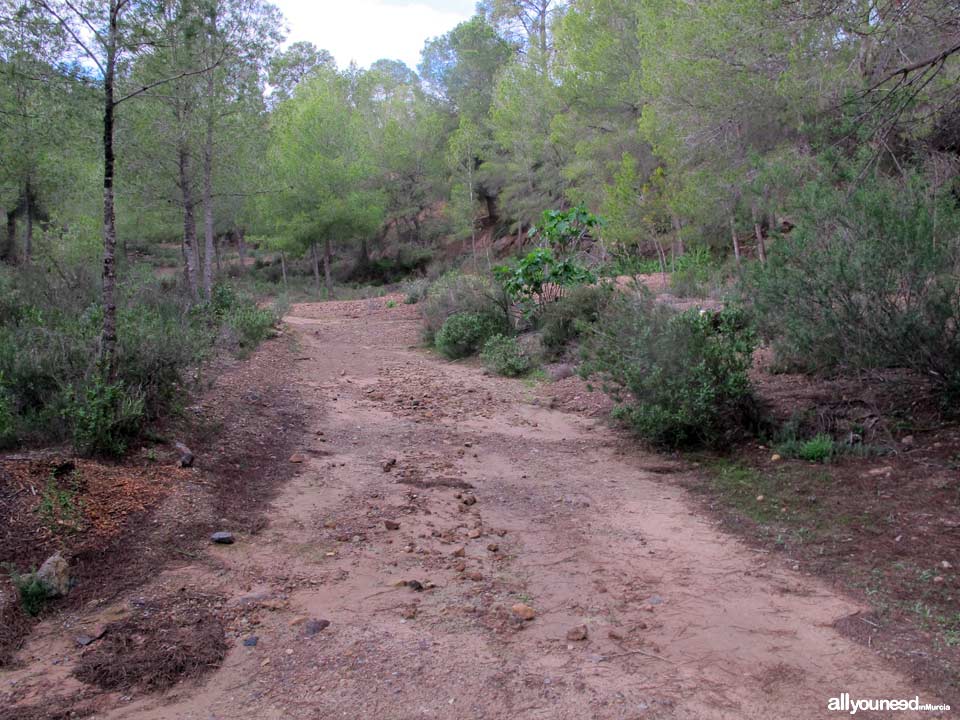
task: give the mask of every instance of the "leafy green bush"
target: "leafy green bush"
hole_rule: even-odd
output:
[[[458,359],[476,354],[490,337],[506,330],[505,324],[502,319],[494,315],[478,313],[459,313],[448,318],[436,336],[436,347],[445,356],[450,359]]]
[[[832,437],[823,432],[807,440],[798,440],[794,439],[785,441],[776,446],[777,453],[784,457],[791,458],[797,458],[812,462],[828,462],[839,454],[836,444]]]
[[[226,325],[235,332],[240,354],[246,354],[255,348],[270,335],[277,320],[276,316],[270,309],[262,308],[251,302],[234,308],[226,317]]]
[[[18,592],[21,604],[25,612],[32,616],[38,615],[52,596],[50,590],[39,578],[35,570],[24,574],[19,574],[11,564],[3,565],[8,573],[12,583]]]
[[[658,445],[673,447],[694,445],[723,446],[745,432],[756,429],[758,414],[748,375],[755,339],[741,312],[730,308],[715,314],[691,310],[681,314],[655,302],[648,296],[633,298],[621,296],[615,298],[594,328],[584,335],[582,375],[598,375],[605,389],[619,404],[614,414],[629,424],[642,437]]]
[[[519,260],[513,265],[498,266],[493,269],[494,275],[503,286],[508,296],[519,305],[525,317],[532,318],[543,312],[547,306],[563,297],[566,289],[575,286],[588,284],[596,281],[595,275],[582,265],[570,258],[558,259],[550,248],[537,248]]]
[[[430,288],[430,282],[425,278],[419,278],[419,279],[406,283],[402,290],[405,295],[405,304],[416,304],[425,298]]]
[[[78,453],[86,455],[98,455],[121,456],[126,450],[129,440],[138,433],[144,413],[143,395],[136,391],[129,391],[122,382],[108,383],[98,375],[80,393],[70,393],[64,414],[72,433],[74,445]]]
[[[605,307],[610,303],[614,289],[612,285],[606,284],[598,286],[585,286],[572,289],[569,294],[544,309],[539,321],[539,325],[542,332],[542,344],[545,351],[555,357],[560,355],[569,343],[579,338],[582,332],[589,326],[597,322]]]
[[[943,389],[945,400],[955,406],[960,396],[960,232],[960,208],[949,192],[938,192],[917,178],[906,181],[875,177],[848,190],[836,187],[833,178],[807,185],[799,194],[795,228],[771,247],[767,267],[757,267],[744,284],[744,294],[753,301],[761,335],[773,342],[779,364],[812,372],[856,371],[870,368],[905,367],[921,372]]]
[[[420,309],[424,326],[424,337],[427,342],[433,344],[437,334],[448,318],[457,314],[465,313],[480,314],[501,318],[504,325],[508,323],[507,309],[509,304],[502,291],[495,286],[491,279],[483,276],[451,271],[438,278],[430,287],[420,305]]]
[[[489,338],[483,346],[480,356],[483,365],[490,371],[502,376],[517,377],[526,373],[531,369],[532,365],[530,358],[521,349],[515,338],[501,334],[497,334]]]

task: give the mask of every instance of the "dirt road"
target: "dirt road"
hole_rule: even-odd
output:
[[[296,374],[301,402],[310,409],[311,425],[300,452],[301,470],[275,500],[266,530],[252,537],[235,527],[236,544],[210,547],[209,555],[161,574],[144,593],[182,588],[222,594],[233,619],[225,664],[198,687],[185,682],[166,694],[124,698],[106,716],[125,719],[300,718],[466,719],[797,718],[841,717],[826,704],[843,691],[862,698],[911,698],[925,694],[867,650],[834,632],[832,622],[861,609],[821,584],[724,534],[695,508],[673,481],[681,468],[658,456],[645,455],[597,419],[550,410],[528,382],[488,377],[476,366],[446,363],[419,349],[415,308],[371,300],[294,306],[286,322],[298,341]],[[520,620],[511,609],[520,602],[534,610],[534,620]]]

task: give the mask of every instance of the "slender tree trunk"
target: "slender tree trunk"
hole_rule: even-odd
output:
[[[15,257],[17,222],[16,207],[6,213],[6,234],[5,243],[0,254],[0,260],[14,263]]]
[[[109,22],[106,41],[106,58],[104,82],[103,148],[104,152],[103,235],[104,246],[102,279],[103,323],[100,346],[100,357],[102,368],[109,379],[115,378],[117,337],[116,322],[116,276],[115,259],[117,242],[114,201],[114,170],[115,162],[113,142],[114,136],[114,88],[120,6],[121,0],[110,0]]]
[[[188,286],[191,298],[196,302],[199,298],[197,275],[197,268],[195,202],[193,194],[190,158],[189,151],[184,140],[181,140],[178,146],[179,182],[181,191],[182,201],[184,234],[183,238]]]
[[[206,80],[207,100],[206,136],[204,146],[203,191],[204,217],[204,250],[203,285],[205,298],[209,301],[212,296],[213,274],[214,232],[213,193],[214,135],[215,128],[214,101],[216,90],[214,71],[208,71]],[[212,19],[214,32],[216,32],[216,16]]]
[[[335,296],[333,287],[331,271],[331,256],[332,256],[330,239],[327,237],[324,244],[324,272],[327,295],[327,299],[334,299]]]
[[[677,215],[673,214],[671,218],[674,234],[673,253],[674,257],[679,257],[685,255],[685,249],[682,234],[682,225],[680,219]]]
[[[287,274],[285,262],[285,256],[283,251],[280,251],[280,258],[281,262],[282,276],[284,287],[286,289],[288,285]]]
[[[24,201],[25,223],[24,252],[24,260],[26,264],[31,261],[33,246],[34,211],[32,199],[32,189],[31,184],[28,179],[25,186]]]
[[[242,229],[237,229],[236,231],[237,247],[241,268],[245,268],[246,250],[244,239],[244,233]]]
[[[754,203],[751,207],[751,211],[755,236],[757,244],[758,257],[762,265],[766,263],[766,252],[765,243],[758,210]]]
[[[659,240],[653,240],[658,254],[658,259],[660,264],[660,268],[662,273],[667,273],[667,267],[665,251],[662,244]]]
[[[212,111],[208,116],[204,149],[203,190],[204,222],[203,292],[208,301],[212,296],[214,251],[214,220],[212,187],[213,183],[213,118]],[[212,93],[213,76],[211,72],[208,78],[208,92]]]
[[[741,261],[741,254],[738,236],[737,234],[735,218],[733,214],[731,214],[729,220],[731,235],[735,257],[737,264],[740,265]]]
[[[316,243],[315,242],[311,244],[311,255],[313,271],[314,275],[316,292],[318,297],[320,296],[321,286],[318,251],[317,250]]]

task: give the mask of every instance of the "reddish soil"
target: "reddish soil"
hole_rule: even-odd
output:
[[[465,718],[726,719],[835,717],[826,702],[843,691],[862,698],[939,698],[936,693],[834,627],[870,608],[823,583],[808,569],[746,544],[720,528],[681,484],[697,477],[684,462],[639,451],[634,442],[599,421],[601,402],[569,380],[557,384],[558,398],[526,382],[490,377],[470,363],[445,363],[418,348],[417,308],[381,300],[297,305],[286,320],[297,347],[275,342],[226,374],[200,410],[208,439],[199,446],[201,494],[171,493],[153,513],[165,541],[186,549],[178,561],[156,556],[146,583],[45,619],[0,679],[0,717],[56,717],[65,707],[107,718]],[[77,647],[78,628],[140,628],[143,607],[175,608],[178,593],[201,601],[223,626],[228,654],[203,684],[187,678],[161,694],[136,685],[109,692],[81,682],[74,673],[104,640]],[[201,546],[211,528],[233,531],[236,544]],[[138,651],[164,643],[146,628]],[[938,713],[894,713],[893,717],[938,717]]]

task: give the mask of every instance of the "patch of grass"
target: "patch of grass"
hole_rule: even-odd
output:
[[[396,307],[397,303],[393,300],[389,300],[386,304],[386,308],[388,309],[392,309]]]
[[[61,486],[55,477],[50,477],[42,493],[40,502],[37,508],[37,512],[45,526],[56,535],[63,530],[76,531],[79,527],[82,517],[82,512],[75,489]]]

